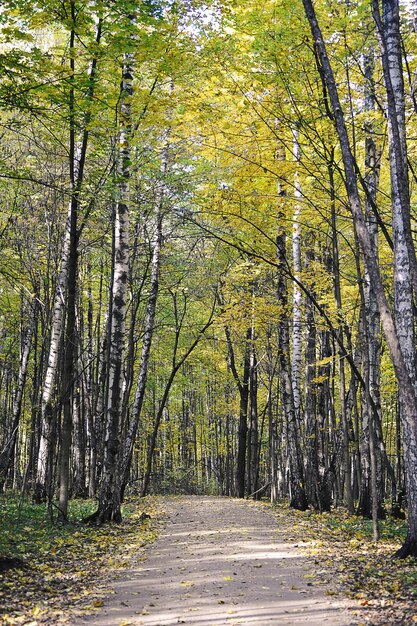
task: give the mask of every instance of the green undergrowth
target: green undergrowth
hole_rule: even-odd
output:
[[[0,559],[15,559],[12,567],[0,572],[0,625],[17,624],[34,626],[41,624],[70,624],[72,616],[99,609],[103,603],[103,597],[111,592],[106,581],[110,574],[115,575],[128,567],[132,557],[137,551],[155,539],[163,517],[160,501],[152,497],[144,499],[129,499],[123,507],[123,520],[121,524],[107,524],[100,527],[83,524],[81,520],[93,512],[97,505],[91,501],[71,501],[69,511],[69,523],[61,526],[50,522],[45,505],[34,505],[30,501],[8,496],[0,498]],[[141,516],[145,511],[151,517],[144,520]]]
[[[406,521],[389,518],[380,522],[381,539],[376,545],[372,540],[372,521],[356,516],[351,516],[343,509],[321,514],[312,511],[302,512],[291,510],[281,503],[272,507],[273,514],[277,519],[279,529],[289,541],[293,542],[313,558],[322,582],[336,582],[339,590],[347,592],[357,605],[361,619],[355,623],[377,626],[387,625],[394,626],[417,623],[417,559],[409,558],[402,560],[392,558],[405,538],[407,529]]]

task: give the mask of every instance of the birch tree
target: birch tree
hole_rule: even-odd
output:
[[[149,365],[152,341],[154,330],[156,309],[159,287],[160,261],[162,240],[162,209],[163,197],[161,197],[158,203],[154,238],[152,244],[152,256],[151,267],[150,288],[145,316],[145,325],[136,387],[131,414],[131,422],[127,433],[123,442],[123,449],[121,459],[121,487],[122,497],[128,481],[134,446],[138,430],[145,393],[148,374]]]
[[[134,70],[134,51],[128,51],[124,55],[121,86],[120,90],[119,119],[120,128],[119,132],[118,177],[118,196],[115,204],[114,227],[113,275],[110,305],[110,320],[108,379],[108,398],[106,412],[103,465],[98,510],[94,516],[98,524],[110,521],[121,522],[120,436],[124,373],[123,369],[128,289],[129,255],[129,211],[130,195],[132,123],[132,105]],[[133,16],[129,16],[128,20],[131,29],[134,21]]]
[[[8,440],[0,453],[0,494],[3,489],[12,458],[12,454],[18,438],[18,432],[21,415],[23,397],[28,370],[30,352],[34,333],[37,324],[39,307],[38,299],[38,295],[34,294],[28,327],[26,331],[21,349],[21,354],[16,387],[14,394],[12,409],[11,432]]]
[[[410,375],[400,336],[397,333],[384,288],[379,267],[367,229],[356,178],[355,163],[352,153],[338,91],[324,41],[311,0],[302,0],[320,62],[334,117],[334,121],[339,140],[345,175],[345,183],[355,227],[364,257],[366,266],[373,284],[385,337],[388,345],[398,381],[400,398],[402,405],[402,421],[404,436],[406,441],[405,460],[407,479],[407,491],[409,507],[408,534],[404,544],[397,555],[401,557],[417,553],[417,458],[417,426],[415,420],[417,409],[417,402],[413,379]],[[403,272],[407,281],[407,265]]]
[[[286,437],[289,471],[290,506],[300,510],[305,510],[308,505],[304,486],[303,469],[300,444],[299,424],[295,404],[291,368],[288,309],[287,265],[286,234],[280,222],[276,239],[277,263],[277,298],[281,309],[278,324],[278,349],[280,368],[281,391],[283,408],[285,419]],[[286,190],[281,181],[278,186],[278,198],[279,202],[278,215],[278,222],[283,221],[286,196]],[[285,146],[280,142],[277,147],[277,160],[285,162]]]
[[[376,205],[380,166],[380,152],[375,140],[373,131],[372,114],[375,108],[374,59],[373,51],[364,55],[364,70],[365,82],[364,107],[369,116],[365,123],[365,181],[369,192],[369,196],[366,201],[366,221],[372,247],[377,258],[378,252],[378,223],[371,202]],[[369,353],[368,361],[369,365],[368,381],[370,394],[375,402],[376,406],[380,409],[380,319],[376,300],[367,269],[365,267],[364,276],[364,313],[366,321],[365,346]],[[367,406],[363,414],[363,418],[361,438],[361,477],[359,507],[360,514],[369,516],[371,512],[371,499],[370,495],[371,483],[370,454],[370,421],[373,420],[371,407]],[[382,512],[383,504],[382,485],[379,479],[378,502],[378,509]],[[377,457],[380,479],[382,472],[382,460],[380,452],[376,446],[374,452]]]
[[[77,32],[77,10],[74,0],[70,4],[71,23],[70,40],[68,111],[70,121],[69,138],[69,155],[70,197],[61,253],[61,267],[57,284],[53,310],[52,329],[42,395],[41,414],[41,432],[38,456],[35,495],[37,502],[51,497],[52,477],[52,460],[57,404],[55,396],[56,386],[59,369],[60,346],[66,318],[67,323],[65,347],[64,392],[63,402],[65,409],[63,430],[64,434],[64,450],[61,456],[63,463],[61,475],[62,492],[61,497],[61,509],[65,517],[68,487],[69,449],[71,442],[71,388],[73,381],[74,347],[76,339],[75,330],[75,310],[77,271],[78,224],[77,219],[89,140],[89,127],[92,116],[91,108],[86,112],[82,136],[77,136],[75,117],[76,113],[75,76],[75,47]],[[90,64],[88,75],[88,87],[86,98],[90,105],[94,96],[97,61],[97,48]],[[98,17],[95,38],[96,47],[100,44],[102,29],[102,19]]]
[[[294,400],[294,407],[297,421],[300,422],[301,400],[301,379],[302,357],[302,294],[301,290],[296,282],[293,283],[292,340],[292,380]],[[301,212],[302,192],[299,173],[296,169],[294,177],[294,206],[292,236],[292,248],[293,268],[294,276],[299,279],[302,268],[301,255]],[[293,136],[293,153],[296,164],[300,164],[301,152],[298,136],[298,132],[295,127],[292,132]]]

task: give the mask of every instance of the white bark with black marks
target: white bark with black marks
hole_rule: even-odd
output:
[[[303,336],[302,329],[303,325],[302,314],[302,292],[297,282],[293,282],[293,310],[292,333],[292,380],[294,403],[294,407],[297,421],[300,422],[301,398],[301,376],[303,344]],[[300,174],[297,168],[294,177],[294,202],[292,236],[292,255],[294,276],[299,280],[302,271],[301,254],[301,222],[302,200],[302,192],[300,180]],[[296,164],[299,164],[301,156],[300,146],[298,138],[298,132],[296,128],[293,129],[293,151]]]
[[[114,224],[114,241],[113,280],[110,305],[111,315],[108,374],[108,398],[107,402],[102,477],[97,515],[98,524],[109,521],[121,522],[121,491],[119,457],[120,453],[120,427],[124,380],[124,357],[129,268],[129,205],[131,165],[130,159],[132,128],[132,106],[134,67],[134,55],[128,52],[124,58],[120,98],[120,118],[118,172],[118,198],[115,209]]]

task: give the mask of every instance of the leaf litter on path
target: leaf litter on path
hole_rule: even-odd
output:
[[[141,618],[143,626],[168,626],[180,623],[207,626],[237,623],[260,626],[265,625],[295,626],[299,624],[346,626],[352,624],[352,617],[347,611],[347,603],[340,595],[327,596],[323,587],[308,585],[304,577],[307,568],[314,566],[314,560],[301,554],[292,544],[287,544],[276,530],[276,522],[269,508],[243,500],[215,497],[196,497],[167,497],[165,504],[169,517],[168,524],[154,545],[147,549],[148,559],[146,572],[132,570],[129,580],[116,580],[114,596],[106,601],[104,609],[98,616],[75,621],[73,626],[113,626],[117,619],[128,619],[134,612],[142,611]],[[153,606],[148,604],[151,596]],[[153,594],[158,591],[158,600]]]

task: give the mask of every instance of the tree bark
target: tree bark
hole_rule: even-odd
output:
[[[369,390],[365,392],[365,399],[370,394],[374,400],[376,406],[380,411],[380,321],[378,307],[369,274],[365,266],[363,292],[365,323],[366,329],[364,333],[363,349],[369,351],[364,362],[368,362],[369,371],[365,371],[365,379],[369,386]],[[370,516],[372,512],[371,507],[372,498],[371,493],[371,444],[373,443],[373,452],[379,478],[377,486],[379,515],[383,516],[382,458],[376,430],[373,428],[374,443],[370,441],[370,423],[373,419],[370,406],[366,406],[363,412],[363,420],[361,438],[361,477],[360,494],[358,510],[360,514]],[[372,122],[371,117],[365,122],[365,182],[369,191],[366,201],[366,221],[373,251],[376,257],[378,256],[378,223],[372,207],[371,201],[376,202],[380,165],[380,156],[372,130]],[[370,114],[375,110],[374,60],[374,56],[371,51],[365,55],[364,60],[365,92],[364,97],[364,110]]]
[[[342,301],[340,281],[339,247],[336,220],[335,191],[333,170],[334,166],[333,157],[333,149],[331,159],[328,168],[329,174],[331,205],[332,240],[333,256],[332,261],[335,297],[336,303],[340,318],[339,327],[337,331],[340,339],[339,348],[339,364],[340,398],[340,420],[342,428],[343,450],[343,462],[344,486],[346,497],[346,505],[350,515],[354,514],[354,504],[352,488],[351,456],[350,453],[350,431],[349,427],[346,403],[346,390],[345,361],[343,351],[340,347],[343,343],[343,337],[345,324],[342,318]]]
[[[242,379],[239,375],[236,367],[235,354],[230,330],[226,325],[225,332],[228,349],[228,358],[231,372],[238,388],[239,394],[239,412],[238,435],[238,446],[236,472],[236,478],[237,496],[241,498],[245,498],[246,476],[246,463],[247,441],[248,423],[247,425],[249,400],[250,349],[251,328],[247,329],[244,347],[243,364]]]
[[[302,322],[302,292],[297,282],[293,282],[293,289],[292,332],[292,382],[294,402],[294,408],[297,422],[301,423],[301,376],[303,343]],[[294,276],[299,280],[302,269],[301,254],[301,224],[302,202],[302,192],[299,173],[297,169],[294,175],[294,204],[292,234],[292,255]],[[295,127],[293,130],[293,148],[294,158],[298,168],[301,156],[300,146],[298,138],[298,132]]]
[[[304,485],[302,464],[299,439],[299,425],[295,408],[291,370],[288,309],[288,290],[286,278],[287,255],[285,230],[279,225],[276,240],[276,247],[278,268],[277,285],[277,299],[281,309],[278,325],[278,349],[280,368],[280,376],[282,400],[285,419],[289,472],[290,506],[300,510],[305,510],[308,506]],[[277,149],[277,156],[280,161],[285,161],[285,153],[284,146],[280,143]],[[280,184],[278,191],[280,204],[285,202],[286,194],[284,187]],[[283,219],[284,209],[279,206],[278,220]]]
[[[132,130],[132,105],[134,70],[134,53],[125,53],[120,96],[120,118],[118,172],[118,200],[115,208],[113,277],[110,308],[111,312],[111,320],[109,340],[108,395],[106,411],[105,434],[102,473],[98,509],[95,518],[98,524],[111,521],[121,522],[120,447],[120,427],[123,392],[123,365],[128,289],[129,259],[129,204],[131,165],[130,161]]]

